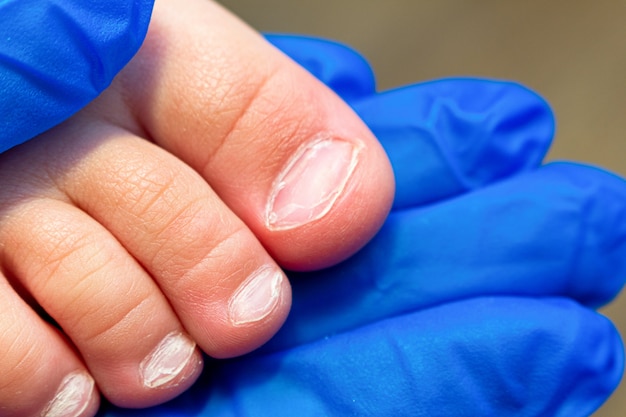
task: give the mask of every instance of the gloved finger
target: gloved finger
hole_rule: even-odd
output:
[[[146,33],[154,0],[141,0],[133,1],[115,0],[104,2],[97,0],[5,0],[0,3],[0,40],[0,88],[2,95],[0,102],[0,152],[25,141],[59,123],[80,109],[107,87],[120,69],[127,63],[140,47]]]
[[[265,348],[278,349],[304,343],[392,316],[455,300],[482,295],[503,294],[538,296],[560,295],[571,297],[588,306],[599,306],[611,300],[622,288],[626,274],[626,182],[604,171],[576,164],[557,163],[443,203],[416,209],[393,212],[377,236],[361,251],[345,262],[327,270],[305,274],[292,274],[293,309],[283,328]]]
[[[217,363],[215,367],[207,370],[197,386],[165,406],[143,411],[152,416],[297,416],[420,416],[575,417],[587,416],[607,398],[619,382],[624,361],[621,341],[615,328],[607,319],[567,299],[542,299],[496,297],[470,299],[379,322],[352,332],[337,335],[292,350]],[[135,414],[110,408],[102,417],[133,415]]]
[[[366,97],[352,103],[355,110],[379,139],[390,158],[396,178],[395,209],[421,205],[453,196],[537,167],[543,159],[551,143],[554,132],[554,119],[550,107],[540,96],[520,84],[476,79],[447,79],[409,86],[374,96]]]
[[[350,47],[334,41],[306,36],[296,35],[265,34],[266,39],[300,65],[306,69],[332,89],[345,100],[349,101],[375,93],[375,75],[367,62],[360,54]]]

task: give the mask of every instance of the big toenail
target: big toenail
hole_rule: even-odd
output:
[[[355,142],[334,138],[322,137],[300,148],[285,167],[273,184],[266,210],[266,226],[272,230],[282,230],[291,229],[319,219],[328,213],[344,189],[358,162],[358,156],[363,146],[360,142]]]
[[[89,405],[94,392],[94,381],[89,374],[83,371],[76,371],[66,376],[62,381],[53,399],[44,410],[41,415],[44,417],[73,417],[81,415]]]
[[[277,268],[270,266],[263,266],[251,274],[238,288],[232,296],[229,302],[229,317],[232,324],[238,326],[259,321],[269,315],[276,307],[279,303],[281,294],[281,285],[284,278],[283,272]]]
[[[186,336],[179,332],[172,332],[166,336],[140,364],[140,373],[142,380],[144,386],[148,388],[158,388],[167,384],[173,380],[182,372],[193,356],[196,346],[194,342]]]

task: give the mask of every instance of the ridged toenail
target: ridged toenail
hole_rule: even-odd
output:
[[[269,197],[266,210],[266,226],[272,230],[282,230],[291,229],[319,219],[328,213],[344,189],[358,162],[358,155],[363,146],[359,143],[335,138],[320,138],[300,148],[274,182]]]
[[[41,414],[42,417],[73,417],[81,415],[89,405],[94,392],[94,381],[89,374],[83,371],[77,371],[66,376],[62,381],[54,397]]]
[[[275,267],[269,266],[263,266],[251,274],[238,288],[232,296],[229,302],[229,316],[231,323],[237,326],[259,321],[266,317],[273,311],[280,301],[281,287],[284,275],[282,271]]]
[[[175,379],[187,365],[195,352],[196,344],[186,336],[179,332],[172,332],[166,336],[140,364],[140,373],[142,380],[144,386],[150,388],[158,388],[163,386]]]

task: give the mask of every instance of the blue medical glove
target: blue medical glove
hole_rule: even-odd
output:
[[[626,183],[599,169],[565,163],[540,166],[554,131],[550,109],[538,96],[515,84],[475,80],[448,80],[412,86],[376,95],[370,69],[358,55],[339,45],[311,39],[270,36],[270,40],[344,96],[378,136],[389,153],[399,186],[393,210],[379,234],[358,255],[330,269],[311,273],[290,274],[293,287],[293,310],[282,330],[266,346],[242,358],[225,361],[207,361],[207,368],[197,385],[174,401],[148,410],[134,411],[105,406],[100,416],[375,416],[379,417],[414,416],[542,416],[571,417],[586,416],[596,409],[618,384],[623,368],[623,349],[618,333],[608,320],[590,309],[609,301],[621,288],[626,272]]]
[[[153,0],[1,0],[0,5],[0,105],[0,153],[35,136],[66,119],[93,99],[110,84],[113,78],[138,50],[145,36],[152,9]]]

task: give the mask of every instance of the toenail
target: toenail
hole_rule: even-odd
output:
[[[163,386],[177,377],[190,361],[195,351],[196,345],[191,339],[179,332],[172,332],[166,336],[140,364],[140,372],[144,387],[150,388],[158,388]]]
[[[229,317],[232,324],[237,326],[255,322],[261,320],[270,314],[279,303],[281,292],[281,286],[284,275],[282,271],[272,266],[265,266],[258,269],[249,276],[238,288],[232,296],[229,302]]]
[[[74,417],[79,416],[86,410],[90,403],[94,392],[94,381],[89,374],[83,371],[76,371],[66,376],[62,381],[54,397],[41,414],[44,417]]]
[[[344,189],[358,162],[358,155],[363,146],[359,143],[333,138],[320,138],[299,149],[280,174],[273,184],[266,210],[266,226],[272,230],[282,230],[294,228],[319,219],[328,213]]]

